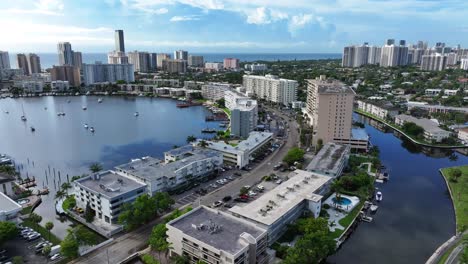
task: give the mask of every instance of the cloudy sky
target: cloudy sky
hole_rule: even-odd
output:
[[[181,48],[201,52],[341,52],[344,45],[366,42],[381,45],[386,38],[405,39],[410,43],[420,40],[427,40],[431,44],[441,41],[453,45],[459,44],[468,48],[468,1],[463,0],[263,0],[7,0],[1,0],[0,5],[0,22],[2,34],[0,41],[0,50],[7,50],[13,52],[55,52],[57,41],[70,41],[74,49],[86,52],[106,52],[114,49],[113,29],[125,29],[126,50],[169,51]]]

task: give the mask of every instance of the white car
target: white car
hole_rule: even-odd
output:
[[[50,260],[54,261],[55,260],[59,259],[60,258],[60,254],[58,253],[54,254],[54,255],[50,257]]]
[[[249,189],[252,187],[249,185],[245,185],[244,188]]]
[[[276,184],[281,184],[282,182],[282,180],[280,179],[276,181]]]
[[[255,196],[258,194],[252,191],[249,191],[248,194],[250,196]]]
[[[257,188],[258,190],[263,191],[265,190],[265,187],[261,185],[258,185]]]

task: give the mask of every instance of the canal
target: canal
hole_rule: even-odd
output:
[[[390,182],[376,185],[383,192],[383,199],[372,223],[361,223],[357,229],[343,245],[336,254],[328,259],[328,263],[424,263],[431,255],[435,249],[455,233],[455,221],[453,208],[445,182],[439,173],[439,168],[468,164],[468,158],[455,152],[428,148],[422,148],[400,138],[390,130],[375,128],[380,125],[372,120],[359,116],[354,117],[365,124],[365,128],[371,138],[372,144],[378,146],[382,162],[390,173]]]
[[[89,165],[95,162],[101,163],[106,170],[120,164],[129,162],[130,159],[149,155],[162,158],[164,152],[176,145],[180,146],[186,143],[187,136],[192,135],[201,138],[211,137],[206,134],[202,134],[201,130],[208,127],[219,129],[219,122],[205,122],[205,116],[209,115],[209,111],[204,107],[200,106],[180,109],[176,107],[177,101],[171,99],[136,97],[103,97],[103,102],[98,104],[98,96],[80,96],[78,97],[41,97],[0,100],[0,152],[11,156],[20,170],[22,178],[35,176],[39,188],[46,186],[51,190],[50,194],[42,197],[43,201],[35,211],[43,216],[43,222],[53,220],[55,226],[52,232],[63,238],[70,223],[69,221],[57,218],[55,214],[54,201],[55,192],[59,185],[76,175],[89,173]],[[95,134],[84,128],[85,123],[95,128]],[[27,121],[23,122],[20,118],[24,110]],[[57,112],[65,112],[66,116],[57,116]],[[31,126],[35,128],[35,132],[31,132]],[[81,108],[87,106],[86,111]],[[137,111],[139,116],[134,116]]]

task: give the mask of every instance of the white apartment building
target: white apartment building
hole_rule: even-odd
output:
[[[232,86],[231,84],[225,83],[208,83],[201,86],[201,93],[203,97],[204,98],[212,101],[216,101],[225,97],[225,92],[231,90]]]
[[[146,73],[150,71],[150,55],[148,52],[134,51],[132,52],[127,52],[128,56],[129,64],[133,64],[134,66],[134,70],[137,72],[141,72]]]
[[[444,139],[450,137],[450,132],[442,129],[434,122],[428,119],[423,118],[421,119],[412,116],[401,114],[403,115],[399,115],[395,116],[395,123],[400,126],[403,126],[405,123],[410,122],[414,123],[424,129],[424,137],[427,141],[431,141],[440,142]]]
[[[468,128],[462,128],[458,130],[458,134],[457,135],[459,140],[462,141],[463,144],[467,145],[468,143]]]
[[[267,70],[267,65],[265,64],[260,64],[256,63],[258,64],[245,64],[244,67],[245,70],[254,72],[263,71]]]
[[[259,76],[251,75],[243,75],[243,85],[247,92],[253,94],[258,98],[288,106],[297,99],[297,92],[298,82],[294,80],[282,79],[276,76],[272,75]]]
[[[375,100],[369,101],[359,100],[357,101],[358,107],[358,109],[371,114],[378,117],[382,119],[392,118],[398,114],[398,108],[395,107],[391,102],[383,100]]]
[[[236,105],[231,109],[230,126],[231,124],[231,135],[243,138],[247,138],[251,132],[255,130],[257,126],[258,120],[258,108],[256,100],[248,99],[243,100],[238,100]]]
[[[170,54],[160,53],[159,53],[155,56],[157,56],[157,67],[158,69],[162,69],[163,65],[163,61],[165,60],[169,60],[171,58]]]
[[[83,69],[82,67],[84,84],[88,86],[89,85],[106,82],[114,83],[120,80],[127,82],[135,82],[134,71],[134,66],[131,64],[105,64],[97,63],[95,64],[83,64]]]
[[[204,57],[199,55],[189,55],[188,58],[188,66],[195,67],[203,67],[204,65]]]
[[[127,64],[129,63],[129,59],[125,52],[119,51],[113,51],[108,53],[108,64]]]
[[[215,71],[219,71],[223,70],[223,63],[210,62],[206,62],[205,64],[205,68],[206,70]]]
[[[213,209],[204,206],[200,206],[185,214],[167,223],[167,241],[173,246],[170,250],[170,256],[183,255],[187,256],[189,263],[194,264],[202,262],[209,264],[263,264],[268,263],[269,259],[267,252],[267,234],[266,230],[248,221],[233,216],[227,213]]]
[[[445,69],[447,65],[447,56],[443,54],[439,53],[434,53],[436,54],[424,55],[422,57],[421,66],[421,70],[430,71],[441,71]]]
[[[250,221],[260,227],[267,230],[268,234],[268,244],[271,245],[287,230],[288,225],[292,223],[306,211],[310,211],[315,218],[319,217],[321,206],[322,195],[324,195],[329,184],[333,179],[327,176],[302,170],[296,170],[288,175],[288,180],[254,200],[244,205],[237,205],[228,210],[235,216]]]
[[[461,61],[460,68],[463,70],[468,70],[468,58],[462,58]]]
[[[59,81],[51,81],[50,85],[51,87],[51,91],[65,91],[69,90],[69,82],[67,81],[63,81],[57,80]]]
[[[202,148],[190,145],[178,148],[165,152],[165,160],[163,161],[150,157],[144,157],[140,159],[134,159],[129,163],[117,166],[116,169],[117,173],[131,178],[148,185],[148,192],[152,194],[159,192],[175,190],[194,181],[210,175],[219,169],[223,163],[223,157],[221,153],[207,148]]]
[[[39,93],[43,92],[43,89],[45,84],[43,80],[41,79],[20,79],[14,81],[14,86],[19,88],[23,89],[24,92],[29,93]]]
[[[248,138],[240,142],[237,146],[233,146],[222,141],[207,141],[208,145],[207,148],[208,148],[221,153],[223,158],[223,162],[225,163],[234,165],[238,168],[243,168],[248,165],[251,159],[258,153],[260,153],[267,149],[271,147],[271,142],[273,139],[273,134],[266,132],[251,132]]]
[[[88,204],[95,213],[95,217],[109,224],[117,224],[119,214],[120,215],[123,204],[132,202],[139,196],[146,194],[146,184],[139,182],[128,177],[123,176],[111,171],[104,171],[73,181],[73,192],[78,207],[85,208]]]

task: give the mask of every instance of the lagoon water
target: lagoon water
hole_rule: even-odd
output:
[[[186,144],[186,136],[209,137],[209,135],[200,133],[202,129],[207,127],[219,129],[219,122],[205,122],[205,117],[211,113],[201,106],[180,109],[176,107],[177,100],[168,99],[136,97],[103,97],[103,102],[98,104],[98,96],[73,96],[71,97],[41,97],[0,100],[0,152],[12,156],[20,169],[22,177],[33,176],[37,179],[38,187],[48,186],[51,191],[49,195],[43,197],[43,203],[35,210],[47,218],[55,219],[54,233],[62,237],[66,234],[67,223],[62,224],[55,218],[54,197],[56,186],[73,176],[89,172],[88,168],[91,163],[98,162],[108,169],[136,158],[149,155],[161,158],[163,153],[174,146]],[[85,123],[97,130],[94,134],[84,128]],[[23,109],[27,118],[26,123],[20,120]],[[58,117],[56,112],[66,112],[65,116]],[[30,126],[35,126],[36,132],[31,131]],[[82,110],[82,106],[87,106],[87,111]],[[139,116],[135,117],[134,112],[139,112]],[[9,111],[8,115],[3,111]]]

